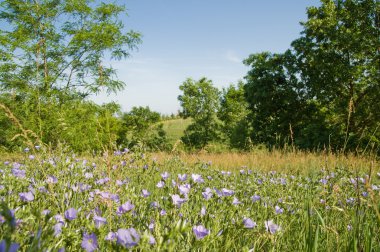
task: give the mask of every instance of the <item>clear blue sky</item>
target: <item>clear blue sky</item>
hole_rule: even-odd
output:
[[[111,62],[112,66],[118,70],[118,77],[127,83],[125,90],[110,96],[101,94],[91,98],[96,102],[100,104],[104,102],[115,101],[122,106],[123,111],[128,111],[134,106],[148,106],[153,110],[165,114],[176,113],[180,108],[177,98],[180,93],[179,86],[188,78],[198,79],[204,77],[211,79],[216,87],[221,88],[244,78],[249,69],[241,62],[251,54],[265,51],[282,52],[289,48],[291,42],[298,37],[302,29],[299,21],[306,21],[306,7],[311,6],[319,6],[319,1],[313,0],[173,0],[122,0],[128,10],[128,16],[122,18],[126,29],[132,29],[143,34],[142,43],[137,51],[132,52],[132,57],[118,62]]]

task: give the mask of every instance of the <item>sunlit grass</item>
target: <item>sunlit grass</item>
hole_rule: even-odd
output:
[[[238,170],[245,167],[262,171],[267,171],[296,172],[309,172],[318,171],[321,169],[327,169],[344,168],[353,171],[357,170],[369,172],[369,168],[378,169],[379,165],[379,161],[374,157],[367,157],[369,156],[360,157],[352,154],[346,155],[309,152],[305,152],[301,151],[293,152],[257,150],[256,151],[241,153],[237,152],[213,153],[207,153],[203,152],[195,153],[185,153],[187,152],[175,153],[162,152],[151,154],[162,162],[177,157],[182,161],[190,165],[201,163],[211,163],[214,168],[221,170]]]
[[[302,152],[292,153],[258,151],[250,153],[198,154],[176,154],[128,152],[111,152],[95,157],[79,157],[64,151],[48,152],[36,151],[5,157],[14,159],[0,165],[0,196],[1,200],[0,227],[0,241],[19,244],[22,251],[56,251],[61,248],[71,251],[89,250],[87,246],[89,237],[96,238],[96,247],[101,251],[118,251],[125,247],[138,251],[345,251],[380,251],[380,246],[380,176],[378,163],[368,158],[350,156],[328,155]],[[136,237],[122,236],[126,232],[136,232]],[[9,209],[14,210],[14,218],[9,213]]]

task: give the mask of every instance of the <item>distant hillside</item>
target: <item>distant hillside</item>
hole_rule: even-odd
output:
[[[169,143],[173,144],[183,136],[183,133],[186,128],[191,124],[192,119],[190,118],[185,119],[179,118],[181,119],[173,119],[162,121],[163,124],[163,128],[167,134],[167,137],[169,141]]]

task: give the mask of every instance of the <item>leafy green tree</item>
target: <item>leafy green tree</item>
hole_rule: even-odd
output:
[[[245,92],[246,97],[251,113],[250,117],[252,121],[253,130],[252,135],[252,140],[256,143],[264,143],[271,146],[278,144],[282,146],[283,144],[291,141],[292,136],[291,127],[295,128],[300,121],[304,106],[303,93],[292,63],[292,54],[288,51],[284,54],[272,54],[267,52],[251,55],[243,62],[247,65],[251,67],[246,77]]]
[[[119,134],[119,139],[118,143],[126,146],[130,148],[137,145],[137,144],[141,144],[151,150],[164,150],[168,148],[168,143],[166,133],[163,129],[163,124],[159,122],[161,121],[161,117],[159,113],[154,111],[151,111],[149,107],[133,107],[130,112],[122,114],[122,120],[123,126]]]
[[[89,129],[95,124],[102,125],[99,121],[107,113],[112,114],[114,110],[107,106],[103,108],[82,100],[89,95],[104,90],[108,92],[116,92],[124,87],[124,83],[118,80],[116,76],[116,71],[105,62],[106,57],[118,60],[128,57],[131,50],[135,48],[140,41],[140,34],[132,31],[124,31],[123,24],[118,17],[124,13],[125,7],[112,3],[102,3],[86,0],[77,0],[59,1],[53,0],[31,1],[5,0],[0,3],[0,21],[3,25],[0,29],[0,89],[1,101],[9,110],[24,128],[34,133],[29,136],[33,141],[39,140],[45,143],[68,142],[72,144],[75,138],[83,140],[83,146],[78,148],[93,148],[92,143],[85,144],[86,140],[78,135],[85,134],[88,139],[100,139],[109,134],[101,135],[98,130],[87,130],[79,127],[85,127],[84,123],[74,120],[74,115],[88,119]],[[15,140],[14,136],[20,135],[20,127],[1,109],[1,124],[0,133],[6,136],[0,140],[9,147],[20,143]],[[62,132],[63,123],[66,131]]]
[[[125,8],[113,3],[95,5],[93,1],[83,0],[55,1],[57,0],[34,1],[4,0],[0,6],[0,21],[8,23],[0,29],[0,49],[1,55],[0,80],[2,90],[24,91],[34,88],[45,94],[54,91],[77,92],[84,96],[99,91],[103,88],[110,92],[117,91],[123,88],[124,84],[115,78],[116,74],[115,70],[105,64],[102,59],[107,55],[114,59],[121,59],[127,57],[129,53],[140,41],[140,34],[132,31],[128,32],[123,32],[123,24],[118,17],[124,12]]]
[[[193,123],[185,130],[185,134],[181,139],[187,146],[195,148],[204,148],[209,142],[217,140],[219,137],[219,133],[220,123],[217,117],[217,112],[220,106],[219,97],[220,93],[218,89],[213,86],[212,81],[205,78],[200,79],[199,82],[189,78],[180,86],[180,90],[184,93],[182,95],[178,96],[182,109],[181,115],[185,118],[191,117],[193,119]]]
[[[301,37],[292,43],[297,60],[299,70],[310,100],[319,104],[320,107],[332,111],[327,114],[326,120],[333,130],[332,136],[340,146],[352,148],[359,145],[362,140],[364,144],[370,140],[379,141],[380,134],[378,130],[380,119],[380,104],[378,100],[380,92],[380,2],[376,0],[321,0],[321,7],[311,7],[307,9],[308,20],[302,24],[304,28]]]
[[[226,88],[223,88],[221,97],[220,108],[218,112],[218,117],[223,123],[222,130],[229,143],[231,147],[242,148],[249,148],[249,139],[251,132],[250,122],[248,118],[249,113],[248,104],[245,98],[244,84],[241,80],[236,87],[232,85]]]

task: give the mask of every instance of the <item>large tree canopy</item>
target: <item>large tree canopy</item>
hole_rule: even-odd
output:
[[[127,57],[140,41],[140,34],[132,31],[125,31],[120,16],[125,14],[125,7],[112,3],[104,3],[88,0],[5,0],[0,2],[0,105],[0,128],[1,142],[8,150],[27,141],[30,145],[32,141],[55,145],[60,142],[64,142],[78,151],[100,149],[104,146],[112,146],[119,126],[118,120],[114,115],[118,109],[114,109],[112,104],[101,107],[84,100],[88,95],[104,90],[108,92],[116,92],[124,87],[124,83],[117,79],[116,72],[105,60],[110,59],[120,60]]]
[[[338,148],[349,149],[366,146],[371,142],[379,142],[380,103],[378,99],[380,92],[380,2],[375,0],[321,0],[321,7],[311,7],[307,9],[308,20],[302,24],[304,28],[301,37],[292,42],[292,48],[283,54],[261,53],[252,55],[244,62],[252,68],[247,74],[245,87],[247,100],[250,105],[253,128],[253,138],[258,143],[274,144],[275,138],[288,136],[289,140],[301,147],[314,148],[332,145]]]
[[[118,17],[124,13],[125,7],[110,3],[98,3],[88,0],[38,0],[34,1],[6,0],[0,4],[0,21],[7,24],[0,29],[0,51],[1,57],[0,76],[1,90],[25,91],[31,88],[37,88],[40,92],[47,93],[54,90],[69,92],[75,91],[85,96],[91,93],[97,92],[104,87],[109,93],[124,88],[124,83],[116,79],[116,71],[103,62],[105,56],[109,56],[114,59],[121,59],[127,57],[129,53],[140,41],[140,34],[132,31],[127,32],[123,31],[123,24]]]
[[[185,118],[190,117],[193,119],[193,123],[185,130],[185,136],[182,137],[182,141],[187,145],[191,147],[202,148],[206,146],[209,142],[217,139],[218,135],[219,123],[217,117],[217,112],[220,106],[219,99],[219,90],[213,86],[212,81],[205,78],[203,78],[198,81],[194,81],[193,79],[188,79],[180,86],[180,90],[184,93],[177,97],[182,107],[182,114]]]
[[[309,99],[316,101],[333,112],[327,121],[345,137],[344,146],[351,142],[351,145],[370,135],[375,134],[380,121],[380,104],[378,100],[380,93],[380,2],[376,0],[321,0],[321,7],[312,7],[307,10],[308,20],[302,24],[304,28],[301,37],[292,43],[298,62],[298,68],[304,84],[304,89],[308,91]]]

